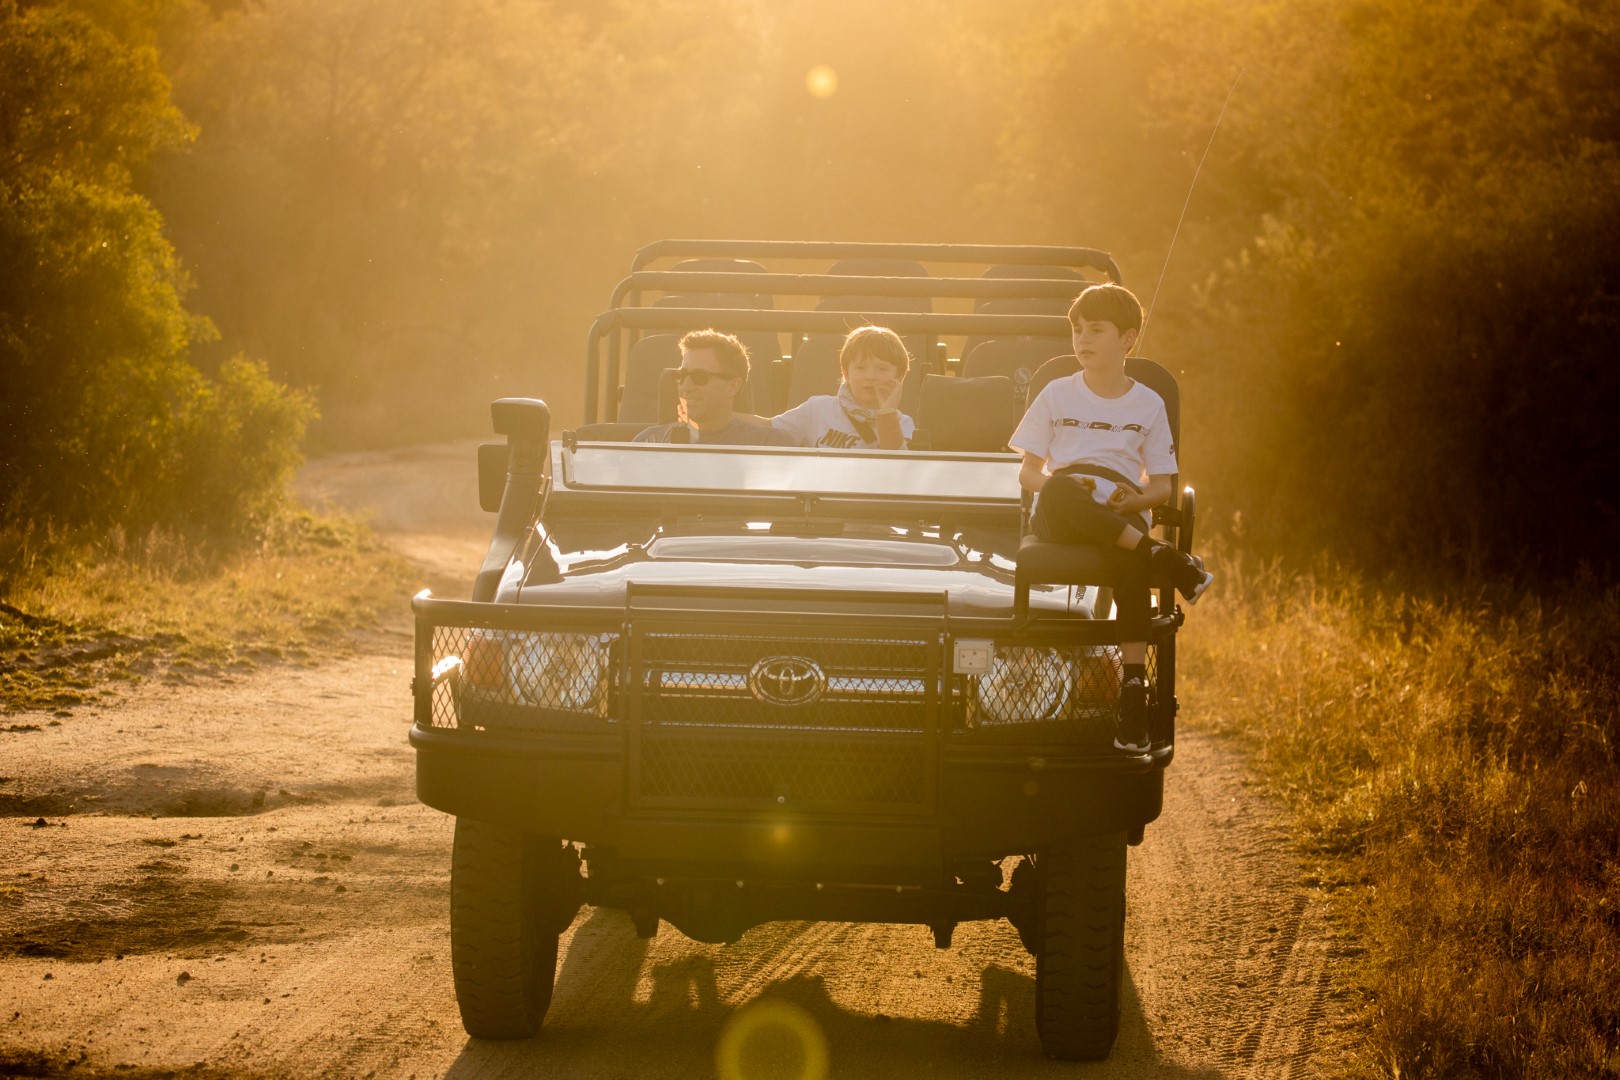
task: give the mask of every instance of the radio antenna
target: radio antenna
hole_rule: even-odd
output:
[[[1174,247],[1184,220],[1203,165],[1214,142],[1228,105],[1246,68],[1240,68],[1231,85],[1218,115],[1202,155],[1197,165],[1183,206],[1171,239],[1161,271],[1145,315],[1141,332],[1138,336],[1135,353],[1140,356],[1158,293],[1161,289]]]

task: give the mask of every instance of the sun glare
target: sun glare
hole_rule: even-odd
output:
[[[816,65],[809,69],[806,75],[806,87],[809,93],[814,97],[822,99],[830,98],[837,90],[838,78],[836,71],[828,65]]]

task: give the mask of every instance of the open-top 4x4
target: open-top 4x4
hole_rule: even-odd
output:
[[[420,799],[456,817],[451,904],[452,967],[463,1023],[473,1037],[522,1038],[537,1032],[550,1001],[560,935],[584,903],[624,909],[644,936],[665,921],[697,940],[726,943],[761,921],[792,919],[913,923],[928,926],[943,949],[959,921],[1008,918],[1036,959],[1037,1021],[1044,1049],[1060,1059],[1105,1057],[1118,1033],[1127,850],[1158,815],[1174,737],[1175,633],[1182,619],[1167,581],[1157,583],[1148,654],[1152,749],[1136,755],[1114,748],[1114,712],[1121,671],[1106,579],[1095,555],[1031,539],[1008,440],[1028,397],[1049,379],[1074,371],[1064,310],[1089,275],[1119,280],[1108,255],[1079,248],[666,241],[644,248],[587,339],[586,423],[552,441],[547,406],[531,398],[494,403],[496,442],[480,451],[480,499],[498,518],[469,602],[417,597],[414,743]],[[904,452],[631,443],[640,428],[674,417],[674,342],[681,331],[709,326],[740,334],[752,350],[751,406],[765,416],[837,385],[836,341],[865,321],[895,328],[917,358],[904,395],[919,432]],[[1165,396],[1173,429],[1180,421],[1174,380],[1153,362],[1132,357],[1127,370]],[[1157,515],[1171,542],[1191,546],[1191,490]],[[816,310],[775,308],[778,296],[812,297]],[[757,259],[800,268],[772,274]],[[966,266],[985,276],[937,276]]]

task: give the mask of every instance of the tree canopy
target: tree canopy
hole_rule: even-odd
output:
[[[647,0],[90,0],[3,4],[5,83],[0,89],[0,231],[9,290],[0,305],[0,350],[27,390],[4,405],[5,486],[59,512],[106,504],[109,485],[154,515],[172,498],[134,484],[172,465],[190,400],[243,401],[214,378],[235,355],[263,357],[268,375],[319,395],[322,447],[413,441],[477,430],[488,398],[513,391],[546,395],[564,423],[578,406],[584,332],[638,244],[676,235],[1077,243],[1112,249],[1153,312],[1146,350],[1179,372],[1187,388],[1187,477],[1204,489],[1205,521],[1265,550],[1329,551],[1377,563],[1390,550],[1437,565],[1531,571],[1601,556],[1617,529],[1602,443],[1620,394],[1607,354],[1614,335],[1620,15],[1593,0],[1300,0],[1099,0],[1083,5],[1017,0]],[[253,398],[290,434],[310,415],[303,399],[268,393]],[[1192,177],[1233,80],[1237,87],[1196,186]],[[810,92],[810,69],[831,69],[837,85]]]
[[[193,344],[214,334],[209,321],[189,314],[181,302],[187,283],[158,213],[136,187],[135,172],[156,152],[182,145],[194,132],[172,105],[156,48],[114,33],[117,22],[67,4],[22,5],[0,0],[0,281],[0,361],[8,384],[0,402],[0,510],[7,518],[50,517],[63,521],[185,524],[228,533],[251,527],[275,502],[295,457],[310,404],[272,384],[261,366],[235,360],[211,380],[187,360]],[[125,10],[124,29],[140,26],[139,12]]]

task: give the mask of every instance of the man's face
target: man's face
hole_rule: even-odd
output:
[[[1082,320],[1072,325],[1072,341],[1075,353],[1082,367],[1088,370],[1101,367],[1121,366],[1136,338],[1138,332],[1130,329],[1122,334],[1112,322],[1104,320]]]
[[[735,397],[741,386],[741,379],[724,374],[718,357],[712,348],[695,348],[682,353],[682,363],[678,369],[678,395],[683,405],[687,419],[700,426],[715,423],[723,423],[729,419]]]

